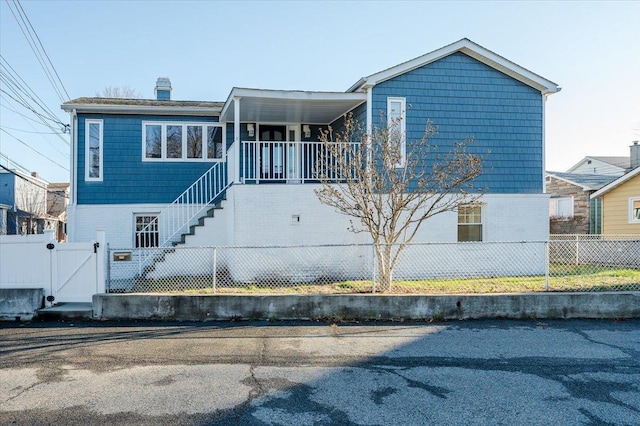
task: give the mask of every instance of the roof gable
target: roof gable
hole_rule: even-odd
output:
[[[630,157],[614,156],[587,156],[566,171],[568,173],[572,173],[587,165],[591,165],[594,161],[596,164],[592,167],[597,170],[599,168],[609,174],[620,175],[624,173],[630,166]],[[602,171],[598,174],[603,174]]]
[[[457,52],[463,53],[539,91],[543,94],[551,94],[560,91],[560,87],[556,84],[514,63],[465,38],[449,45],[408,61],[361,79],[348,89],[347,92],[359,91],[364,86],[372,86],[433,62]]]
[[[597,198],[601,196],[615,188],[616,188],[630,180],[635,177],[640,175],[640,166],[618,178],[612,182],[591,195],[591,198]]]

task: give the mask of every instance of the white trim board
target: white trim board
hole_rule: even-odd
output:
[[[363,78],[350,87],[347,92],[360,91],[364,85],[375,85],[443,58],[457,52],[463,53],[499,71],[540,91],[543,95],[555,93],[562,90],[557,84],[538,75],[475,43],[465,38],[454,43],[390,68]]]

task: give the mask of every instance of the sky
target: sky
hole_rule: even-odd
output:
[[[546,170],[565,171],[586,156],[628,156],[630,144],[640,136],[640,1],[501,2],[345,1],[228,2],[208,1],[46,1],[24,0],[20,3],[70,99],[95,95],[106,87],[130,86],[146,98],[152,98],[157,77],[170,77],[173,86],[172,99],[224,101],[233,87],[293,90],[344,91],[359,79],[462,39],[466,38],[560,85],[563,89],[546,100]],[[9,65],[61,122],[46,128],[33,113],[11,100],[4,80],[0,83],[0,153],[50,182],[69,181],[69,134],[60,134],[70,117],[60,109],[61,101],[12,14],[18,6],[13,0],[0,2],[0,51],[3,67]]]

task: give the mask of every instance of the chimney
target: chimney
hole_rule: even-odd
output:
[[[38,172],[33,172],[32,171],[31,176],[35,178],[39,178],[39,176]]]
[[[639,166],[640,166],[640,145],[638,145],[639,141],[633,141],[633,145],[630,146],[630,165],[631,171]]]
[[[155,89],[156,99],[159,100],[171,100],[171,93],[172,89],[170,79],[165,77],[159,77],[157,80]]]

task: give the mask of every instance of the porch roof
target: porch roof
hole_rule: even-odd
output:
[[[232,123],[235,119],[235,101],[239,100],[240,109],[239,122],[303,123],[310,124],[328,124],[339,118],[344,114],[366,101],[366,93],[325,92],[297,91],[255,89],[245,88],[233,88],[221,112],[220,121]]]

